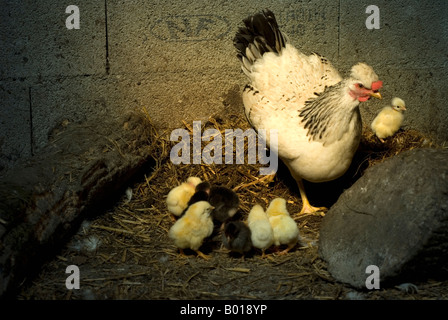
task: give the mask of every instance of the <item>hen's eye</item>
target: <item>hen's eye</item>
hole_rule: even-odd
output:
[[[359,88],[364,88],[364,85],[360,83],[358,85]]]

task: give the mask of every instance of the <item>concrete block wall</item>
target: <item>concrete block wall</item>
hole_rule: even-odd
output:
[[[384,101],[369,101],[362,109],[363,121],[370,122],[381,107],[394,96],[401,96],[409,105],[404,126],[422,131],[440,142],[447,141],[448,105],[444,97],[448,89],[448,1],[414,1],[296,0],[268,1],[138,0],[87,0],[59,1],[54,0],[24,1],[2,0],[0,14],[0,169],[10,167],[18,158],[32,156],[48,142],[48,137],[54,129],[71,122],[81,122],[90,117],[112,117],[127,110],[146,108],[158,127],[171,129],[181,126],[181,120],[191,121],[204,119],[225,108],[223,100],[226,95],[240,91],[246,82],[233,48],[232,39],[242,19],[265,8],[270,8],[276,15],[281,27],[289,36],[293,44],[308,53],[315,51],[329,58],[343,74],[347,74],[352,64],[361,61],[371,64],[384,82]],[[373,4],[380,8],[380,29],[368,30],[365,24],[367,18],[366,7]],[[80,29],[67,29],[64,22],[69,15],[65,11],[68,5],[77,5],[80,11]]]

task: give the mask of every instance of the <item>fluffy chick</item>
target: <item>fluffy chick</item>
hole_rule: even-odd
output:
[[[372,122],[371,127],[373,131],[380,140],[384,143],[384,139],[393,135],[399,130],[403,122],[404,118],[403,112],[406,110],[405,103],[402,99],[396,97],[392,99],[392,105],[386,107],[382,109]]]
[[[200,201],[190,206],[183,216],[179,220],[178,219],[170,229],[168,234],[169,238],[173,240],[175,244],[183,254],[183,250],[188,248],[193,250],[201,257],[205,259],[210,257],[199,251],[204,239],[208,237],[213,233],[214,225],[210,214],[213,208],[207,201]]]
[[[187,205],[187,209],[186,207],[180,216],[183,216],[190,206],[195,203],[201,201],[207,201],[208,203],[209,197],[210,185],[209,183],[205,181],[198,184],[195,189],[195,192],[188,202]]]
[[[297,225],[295,221],[291,218],[289,213],[286,207],[286,200],[282,198],[275,198],[270,204],[266,211],[267,216],[269,217],[269,221],[273,230],[274,240],[274,244],[277,246],[283,245],[287,245],[287,248],[278,254],[286,254],[295,246],[299,239],[299,230]]]
[[[231,221],[225,224],[224,231],[222,235],[223,243],[225,247],[233,252],[241,253],[244,259],[244,254],[250,251],[252,247],[251,235],[251,231],[245,223],[241,221]]]
[[[223,223],[230,218],[233,217],[238,210],[239,204],[239,199],[236,193],[230,189],[222,186],[211,186],[209,194],[209,201],[211,205],[215,207],[212,213],[212,218],[217,221]]]
[[[189,177],[186,182],[184,182],[180,185],[170,190],[170,192],[168,193],[166,201],[168,210],[170,212],[176,216],[180,216],[187,207],[188,202],[195,192],[195,189],[198,184],[201,183],[201,179],[197,177]]]
[[[265,211],[260,205],[256,204],[249,213],[247,220],[248,226],[251,231],[251,239],[253,246],[257,248],[262,250],[262,258],[266,257],[265,256],[265,250],[269,248],[274,242],[274,237],[273,230],[269,221],[269,219]]]
[[[207,201],[209,200],[209,196],[210,188],[211,188],[210,183],[205,181],[198,184],[195,189],[195,192],[188,202],[188,206],[200,201]]]

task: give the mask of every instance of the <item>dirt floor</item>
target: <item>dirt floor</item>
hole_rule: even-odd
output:
[[[311,299],[331,300],[431,299],[448,299],[448,281],[431,280],[416,283],[407,291],[397,286],[375,290],[358,290],[334,280],[326,268],[326,263],[319,258],[318,251],[319,227],[323,217],[319,215],[295,216],[301,207],[298,189],[283,165],[271,182],[258,174],[260,165],[239,164],[225,165],[173,165],[168,157],[173,143],[166,138],[166,132],[157,137],[160,153],[154,156],[157,163],[153,171],[148,173],[121,198],[117,200],[116,206],[106,212],[98,212],[98,216],[89,221],[84,221],[79,231],[56,257],[45,265],[36,277],[23,284],[18,299],[70,300],[137,299],[141,300],[152,299]],[[212,255],[210,260],[205,260],[186,250],[187,257],[182,257],[167,235],[169,229],[174,222],[174,218],[166,209],[165,198],[170,189],[184,181],[189,176],[197,176],[214,184],[227,186],[234,189],[240,197],[240,210],[235,217],[244,220],[254,204],[259,203],[266,207],[273,198],[282,197],[287,200],[289,212],[296,218],[302,237],[306,239],[286,255],[278,257],[273,249],[268,257],[262,260],[260,252],[253,250],[243,258],[237,254],[230,254],[221,244],[219,230],[203,243],[202,252]],[[429,141],[413,130],[403,130],[385,143],[381,143],[365,128],[361,145],[350,169],[343,178],[331,183],[306,186],[312,203],[329,207],[335,202],[342,191],[356,181],[367,167],[407,149],[430,146]],[[216,117],[203,124],[203,128],[215,128],[223,133],[224,128],[248,128],[245,120],[236,114],[222,118]],[[65,283],[67,276],[66,267],[74,264],[80,268],[80,290],[67,290]],[[191,125],[185,124],[186,129],[191,130]]]

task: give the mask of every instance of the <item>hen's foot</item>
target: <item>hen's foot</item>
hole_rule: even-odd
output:
[[[307,215],[316,215],[325,216],[325,212],[328,211],[328,208],[324,207],[316,207],[312,206],[308,203],[307,203],[303,205],[301,210],[298,215],[300,216]]]

